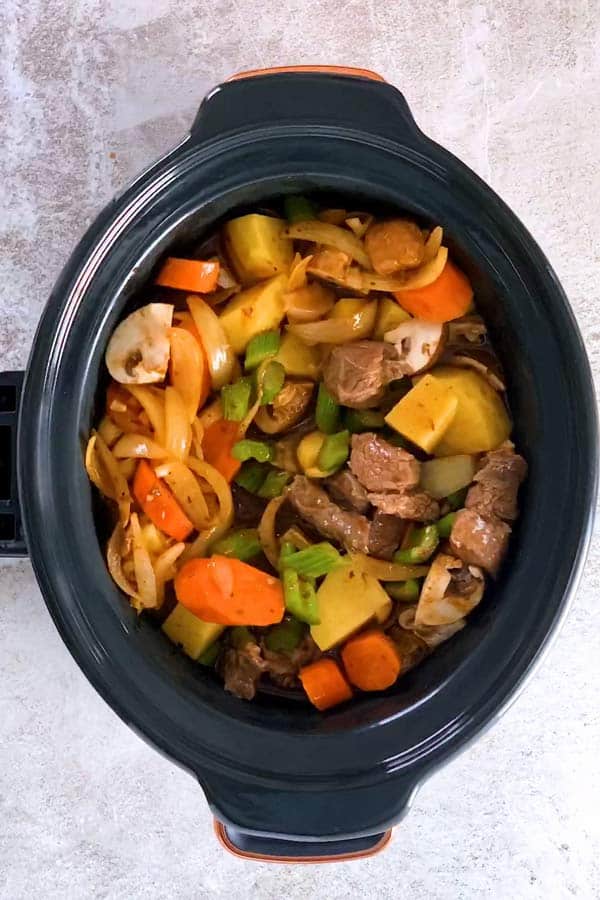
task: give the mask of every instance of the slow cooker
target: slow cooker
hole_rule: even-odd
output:
[[[175,149],[145,171],[102,211],[71,255],[41,317],[26,373],[6,373],[0,380],[1,487],[0,552],[4,555],[29,555],[47,606],[65,643],[90,682],[127,724],[198,780],[216,816],[220,838],[231,849],[254,858],[313,860],[363,855],[382,846],[427,776],[491,724],[523,685],[556,630],[576,586],[587,547],[596,491],[597,455],[595,402],[586,354],[566,297],[544,255],[515,215],[470,169],[420,132],[401,93],[365,70],[308,69],[247,73],[215,88],[203,101],[189,134]],[[82,449],[94,418],[108,336],[167,247],[205,235],[230,213],[288,193],[327,193],[372,208],[405,210],[420,220],[443,225],[453,255],[467,271],[506,372],[517,441],[531,468],[521,501],[522,513],[503,572],[465,628],[385,694],[368,696],[323,715],[306,705],[263,694],[252,704],[230,696],[210,674],[175,650],[158,628],[138,618],[107,573],[95,499],[84,471]]]

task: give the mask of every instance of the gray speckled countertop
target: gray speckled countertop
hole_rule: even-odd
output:
[[[24,366],[38,317],[57,274],[84,227],[119,187],[183,135],[204,92],[233,71],[275,64],[326,62],[372,67],[404,91],[421,127],[473,167],[515,210],[543,246],[570,296],[598,378],[600,373],[598,160],[600,156],[600,5],[597,0],[574,2],[427,2],[302,0],[5,0],[0,6],[0,123],[0,364],[3,369]],[[239,862],[218,849],[208,808],[194,780],[147,747],[99,699],[65,650],[48,616],[27,561],[5,561],[0,568],[0,898],[27,898],[328,898],[541,898],[600,897],[600,742],[598,597],[600,588],[600,548],[596,539],[575,603],[561,634],[531,684],[498,725],[424,785],[386,852],[368,861],[315,867],[271,866]]]

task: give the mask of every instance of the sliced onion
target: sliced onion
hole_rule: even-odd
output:
[[[137,460],[134,458],[130,458],[128,459],[120,460],[118,464],[121,472],[125,478],[128,482],[134,477],[137,466]]]
[[[116,501],[114,486],[113,482],[108,472],[102,462],[98,453],[97,444],[98,434],[93,433],[87,443],[85,455],[85,466],[88,477],[101,493],[108,498]]]
[[[205,555],[211,543],[215,541],[232,527],[234,516],[234,509],[231,489],[225,478],[214,467],[203,461],[190,457],[188,461],[189,468],[206,481],[216,496],[219,508],[217,517],[208,527],[201,532],[191,545],[188,545],[182,558],[185,560]]]
[[[133,542],[133,558],[137,587],[137,598],[142,609],[157,607],[157,593],[156,580],[150,555],[145,545],[137,513],[131,513],[131,527]]]
[[[343,209],[332,208],[330,209],[323,210],[317,214],[317,220],[339,226],[343,224],[348,215],[347,211]]]
[[[164,404],[164,391],[153,387],[127,384],[125,387],[135,398],[143,408],[147,415],[153,430],[156,439],[159,444],[164,444],[165,419]]]
[[[288,321],[293,324],[311,322],[318,320],[329,313],[333,307],[336,299],[334,292],[317,281],[287,292],[283,295],[284,305]]]
[[[179,393],[183,401],[187,414],[189,423],[193,421],[198,411],[204,379],[205,366],[202,348],[196,338],[184,328],[172,328],[170,333],[171,345],[170,378],[171,384]]]
[[[423,261],[422,259],[422,264],[429,262],[435,258],[440,250],[443,238],[443,230],[440,226],[436,226],[431,231],[425,243]]]
[[[282,542],[286,541],[292,544],[298,549],[304,549],[312,545],[312,543],[302,531],[299,527],[294,525],[289,528],[283,535],[281,539]]]
[[[275,531],[275,522],[278,510],[285,501],[286,495],[285,493],[280,496],[272,499],[267,505],[264,511],[258,527],[258,536],[265,555],[273,567],[277,569],[279,565],[280,546]]]
[[[369,336],[374,326],[377,313],[377,303],[373,301],[365,301],[363,309],[350,316],[330,318],[311,323],[297,324],[288,326],[289,331],[309,346],[321,343],[340,344]]]
[[[169,581],[174,579],[176,575],[176,569],[175,564],[184,551],[186,547],[185,543],[179,542],[166,549],[154,562],[154,571],[157,589],[158,601],[160,607],[164,601],[164,596],[165,584]]]
[[[365,554],[356,553],[352,555],[352,559],[363,572],[372,576],[381,581],[404,581],[422,577],[426,575],[428,571],[428,566],[408,566],[386,561],[369,556]]]
[[[230,381],[234,367],[235,355],[219,319],[211,307],[200,297],[196,295],[190,295],[187,299],[187,303],[202,341],[203,346],[207,357],[213,389],[217,390]]]
[[[169,455],[184,461],[188,454],[191,441],[191,428],[188,421],[188,414],[182,398],[176,388],[168,386],[165,391],[165,447]]]
[[[196,418],[204,430],[208,429],[213,424],[223,418],[223,412],[220,399],[217,399],[202,410]]]
[[[104,416],[99,425],[97,430],[109,448],[111,448],[122,434],[123,432],[121,428],[108,416]]]
[[[146,436],[141,434],[124,434],[117,442],[112,450],[114,456],[118,459],[140,458],[159,459],[167,457],[168,453],[165,448]]]
[[[284,236],[294,239],[305,240],[332,247],[347,254],[367,270],[371,267],[370,260],[362,242],[350,230],[318,220],[309,220],[289,225],[283,233]]]
[[[362,239],[370,226],[374,220],[374,216],[370,214],[362,212],[353,212],[348,214],[348,216],[345,220],[345,224],[354,234],[357,238]]]
[[[121,521],[125,524],[128,520],[132,501],[127,481],[120,469],[117,461],[106,444],[100,436],[96,434],[96,441],[95,446],[99,455],[99,458],[109,477],[112,483],[114,493],[113,498],[118,504]]]
[[[157,476],[165,480],[180,505],[196,529],[200,531],[208,526],[210,517],[206,501],[198,480],[189,467],[179,460],[168,460],[155,469]]]
[[[438,279],[442,273],[448,259],[448,248],[441,246],[436,256],[431,260],[414,269],[410,270],[405,273],[404,283],[399,287],[394,290],[398,291],[405,291],[424,288]]]
[[[227,266],[223,264],[222,260],[219,260],[220,266],[217,281],[219,288],[224,289],[240,289],[240,285]]]
[[[107,545],[107,566],[110,574],[113,580],[122,591],[129,596],[139,601],[137,591],[135,587],[126,576],[123,570],[122,561],[124,554],[125,533],[120,521],[115,527]]]
[[[415,623],[415,617],[417,606],[413,605],[401,611],[398,616],[398,623],[404,630],[412,632],[424,642],[431,649],[433,649],[450,638],[465,627],[466,623],[466,618],[461,618],[450,624],[431,626],[425,625],[417,626]]]
[[[307,283],[306,271],[313,257],[312,254],[302,258],[299,253],[296,253],[290,271],[287,288],[291,292],[305,286]]]

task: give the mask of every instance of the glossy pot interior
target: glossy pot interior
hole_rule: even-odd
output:
[[[50,610],[67,645],[91,681],[121,717],[164,752],[197,774],[220,816],[249,830],[293,834],[305,837],[374,832],[400,816],[423,775],[474,736],[505,705],[535,661],[562,612],[584,552],[595,487],[595,419],[587,362],[569,307],[543,255],[515,217],[470,171],[418,132],[403,103],[395,101],[395,136],[322,123],[311,129],[269,122],[217,139],[198,119],[196,137],[145,174],[102,214],[78,248],[56,288],[39,328],[26,381],[19,441],[21,496],[29,550]],[[517,443],[531,467],[509,556],[498,584],[490,586],[482,605],[470,616],[468,626],[385,694],[359,697],[353,703],[322,715],[303,702],[291,703],[263,693],[251,704],[227,694],[219,681],[175,649],[147,619],[138,619],[107,574],[92,493],[82,463],[82,451],[104,379],[102,359],[108,336],[166,249],[205,235],[231,213],[291,192],[326,192],[350,206],[400,210],[444,227],[452,253],[473,279],[478,302],[506,370]]]

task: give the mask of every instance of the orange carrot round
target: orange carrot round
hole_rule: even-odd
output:
[[[323,658],[299,670],[299,678],[310,701],[318,710],[322,711],[352,698],[352,691],[336,662],[329,658]]]
[[[220,266],[218,260],[206,261],[168,257],[156,277],[156,284],[167,287],[197,293],[208,293],[216,289]]]
[[[170,490],[156,474],[151,466],[144,458],[139,463],[134,477],[133,490],[135,498],[144,512],[157,528],[178,541],[184,541],[195,528],[177,502]]]
[[[393,685],[399,676],[401,667],[400,658],[393,641],[380,630],[374,629],[362,633],[349,640],[341,651],[342,658],[348,679],[354,685],[364,691],[374,691],[383,690]]]
[[[219,419],[205,429],[202,445],[205,461],[216,468],[227,481],[232,481],[242,464],[231,455],[232,446],[237,442],[239,434],[239,423],[223,419]]]
[[[467,276],[448,259],[440,276],[433,282],[425,287],[416,289],[396,292],[394,296],[400,305],[413,316],[427,321],[439,323],[450,321],[465,314],[470,307],[473,297],[473,289]]]
[[[278,623],[282,620],[285,610],[282,586],[280,580],[236,559],[215,555],[209,558],[195,559],[186,562],[175,577],[175,589],[177,600],[192,613],[205,621],[228,626],[265,626]]]

